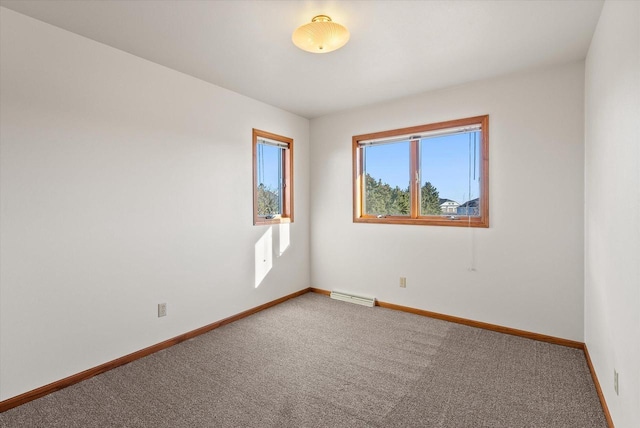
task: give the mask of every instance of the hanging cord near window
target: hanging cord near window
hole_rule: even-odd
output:
[[[471,222],[472,180],[476,180],[476,159],[477,137],[477,132],[472,132],[468,134],[469,136],[469,149],[468,156],[469,160],[468,177],[468,199],[466,203],[466,213],[468,220],[469,250],[469,264],[468,271],[472,272],[476,272],[475,263],[475,234],[471,226]],[[473,152],[472,149],[472,144],[473,146]]]

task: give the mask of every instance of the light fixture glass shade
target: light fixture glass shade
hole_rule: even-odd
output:
[[[350,35],[346,27],[332,21],[331,18],[325,15],[318,15],[312,19],[311,23],[301,26],[295,30],[292,36],[292,40],[295,45],[301,49],[313,53],[327,53],[339,49],[348,42]]]

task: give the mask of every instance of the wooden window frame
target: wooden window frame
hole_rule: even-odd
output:
[[[293,187],[294,183],[293,177],[293,150],[294,140],[290,138],[253,128],[252,133],[253,175],[253,221],[254,225],[264,225],[288,223],[292,223],[294,219]],[[287,148],[283,150],[282,158],[283,172],[282,170],[283,180],[282,213],[274,218],[268,218],[258,215],[258,162],[257,149],[260,138],[271,140],[286,144]]]
[[[467,118],[367,134],[352,136],[353,171],[353,222],[360,223],[405,224],[418,225],[427,225],[461,227],[472,227],[489,228],[489,115],[484,115]],[[362,154],[364,149],[359,143],[363,141],[390,138],[404,135],[419,134],[425,132],[466,126],[481,125],[480,172],[480,209],[479,216],[458,215],[452,216],[420,216],[420,183],[415,180],[410,180],[410,195],[411,207],[409,216],[389,216],[380,217],[363,214],[364,181],[363,176],[364,167]],[[410,140],[410,177],[416,177],[420,169],[419,139]]]

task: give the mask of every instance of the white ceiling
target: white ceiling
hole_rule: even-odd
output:
[[[1,0],[0,5],[130,53],[308,118],[316,117],[341,110],[527,69],[580,60],[585,58],[604,0],[526,1],[233,1],[178,0],[114,1],[62,0]],[[295,28],[310,21],[316,14],[326,14],[350,29],[351,39],[343,49],[325,54],[311,54],[296,48],[290,40]]]

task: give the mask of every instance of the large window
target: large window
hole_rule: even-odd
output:
[[[475,227],[489,227],[488,170],[488,115],[470,118],[355,136],[353,138],[354,200],[354,222],[412,224]]]
[[[258,130],[253,128],[253,214],[254,224],[267,224],[293,222],[293,139]]]

